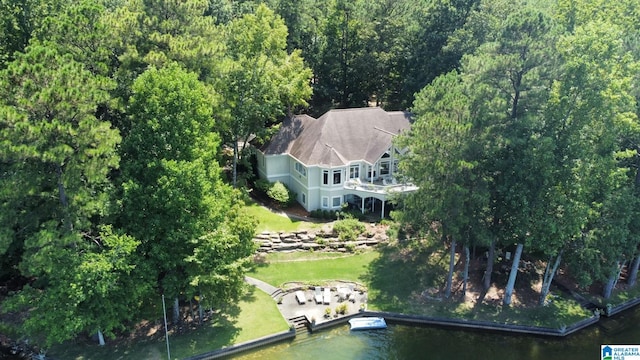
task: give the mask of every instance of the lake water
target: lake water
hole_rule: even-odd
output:
[[[538,360],[573,359],[577,360],[600,359],[600,344],[631,344],[640,345],[640,306],[609,319],[604,318],[597,324],[564,338],[553,338],[506,334],[502,333],[447,329],[436,327],[416,327],[390,324],[389,328],[384,330],[361,331],[351,332],[346,325],[308,335],[299,335],[295,340],[274,345],[236,356],[234,359],[286,360],[315,359],[426,359],[432,360],[481,359],[521,360],[526,359]]]

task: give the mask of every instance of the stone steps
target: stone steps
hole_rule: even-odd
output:
[[[279,297],[283,296],[285,294],[283,290],[278,288],[277,290],[276,290],[272,293],[270,295],[273,299],[277,299]]]
[[[380,243],[388,240],[387,234],[378,233],[371,233],[366,236],[361,236],[354,241],[343,241],[331,234],[325,233],[315,233],[304,231],[299,232],[286,233],[270,232],[264,232],[255,236],[254,241],[259,247],[257,251],[262,252],[294,251],[325,250],[344,252],[352,251],[356,249],[376,246]]]
[[[306,317],[307,316],[299,316],[288,319],[288,323],[292,324],[296,331],[296,333],[308,332],[309,328],[309,322]]]

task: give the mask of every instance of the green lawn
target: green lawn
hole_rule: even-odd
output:
[[[276,286],[281,286],[288,282],[301,282],[309,284],[321,284],[327,281],[342,280],[360,282],[369,288],[369,309],[420,315],[461,318],[557,328],[573,323],[591,315],[574,301],[561,297],[555,299],[551,305],[543,308],[504,308],[492,304],[473,307],[454,301],[443,300],[417,304],[412,298],[412,293],[441,284],[446,273],[447,254],[437,249],[418,246],[410,251],[391,246],[386,246],[379,249],[352,254],[317,252],[299,252],[266,254],[264,263],[257,266],[249,275]],[[269,296],[255,289],[249,294],[227,315],[194,331],[170,337],[172,358],[181,358],[210,351],[287,330],[288,325]],[[94,344],[67,344],[53,349],[50,353],[54,358],[81,360],[132,359],[156,359],[165,357],[166,349],[163,337],[155,336],[144,340],[118,346],[108,345],[102,348]]]
[[[314,253],[297,252],[286,254],[267,254],[267,264],[258,266],[250,275],[275,286],[280,286],[286,282],[296,281],[312,284],[318,284],[330,280],[341,280],[354,281],[363,283],[370,263],[379,256],[376,251],[367,251],[362,253],[352,254],[324,253],[320,252]]]
[[[271,211],[253,202],[248,204],[246,208],[249,214],[255,217],[258,221],[257,232],[259,233],[265,231],[279,231],[290,232],[304,229],[308,229],[321,226],[315,223],[297,220]]]
[[[369,288],[368,307],[373,310],[438,317],[460,318],[556,328],[573,323],[591,316],[590,312],[580,307],[578,303],[562,296],[555,299],[550,306],[530,308],[518,307],[503,308],[499,305],[482,305],[474,307],[452,300],[424,302],[417,303],[412,296],[424,288],[438,287],[444,282],[448,261],[448,254],[439,250],[424,248],[413,252],[411,256],[398,256],[399,248],[383,247],[376,251],[370,251],[353,255],[317,252],[274,253],[266,256],[266,264],[260,266],[249,275],[277,286],[292,281],[314,284],[320,284],[328,280],[346,280],[364,283]]]
[[[289,326],[282,316],[273,300],[270,296],[257,289],[253,289],[238,304],[237,308],[231,309],[230,314],[220,318],[197,329],[181,335],[169,336],[172,359],[180,359],[266,336],[279,332],[288,330]],[[138,339],[134,342],[118,345],[120,346],[108,345],[102,348],[96,344],[63,344],[52,349],[48,354],[57,359],[94,360],[141,359],[139,360],[166,358],[166,345],[164,337],[153,336],[146,339]]]

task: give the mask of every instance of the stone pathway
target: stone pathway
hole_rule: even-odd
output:
[[[278,292],[282,290],[278,288],[260,280],[251,277],[245,276],[245,281],[250,284],[255,286],[264,292],[268,294],[273,296],[273,294]]]

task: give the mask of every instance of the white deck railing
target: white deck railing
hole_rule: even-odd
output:
[[[383,194],[395,192],[406,192],[413,191],[417,190],[417,186],[410,183],[387,183],[384,180],[382,185],[379,180],[373,183],[362,182],[358,180],[351,179],[345,182],[344,187],[346,189]]]

